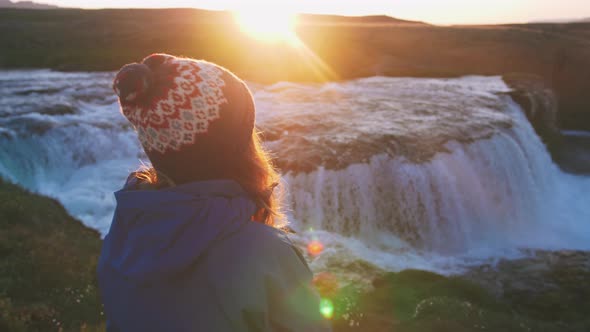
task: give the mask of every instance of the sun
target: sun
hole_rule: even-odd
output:
[[[295,28],[296,16],[293,12],[277,10],[268,11],[246,10],[242,10],[234,13],[234,16],[240,27],[245,33],[258,40],[270,42],[292,42],[296,40]]]

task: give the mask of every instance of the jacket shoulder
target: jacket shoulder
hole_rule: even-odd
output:
[[[230,318],[238,331],[246,324],[243,330],[316,331],[329,331],[329,324],[325,322],[319,313],[319,298],[312,286],[312,274],[303,257],[293,245],[286,234],[281,231],[265,225],[251,222],[244,228],[220,242],[207,254],[206,263],[202,265],[207,271],[209,285],[222,306],[226,316]]]
[[[262,224],[254,222],[248,222],[236,232],[222,239],[215,245],[211,249],[208,259],[209,263],[215,264],[222,261],[250,261],[258,266],[262,264],[268,267],[277,266],[278,263],[298,265],[308,272],[309,269],[305,260],[299,251],[293,244],[286,233],[275,228]]]

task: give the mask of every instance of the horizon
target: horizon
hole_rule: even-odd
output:
[[[361,3],[354,0],[344,0],[336,5],[328,1],[300,0],[284,0],[279,4],[275,1],[260,0],[252,1],[246,5],[236,0],[204,0],[200,1],[186,0],[171,0],[164,3],[152,4],[137,0],[124,0],[120,1],[96,0],[87,1],[77,0],[39,0],[34,3],[54,5],[64,8],[99,9],[116,8],[191,8],[207,10],[238,11],[246,10],[251,11],[253,7],[264,7],[268,13],[276,9],[282,11],[286,9],[295,14],[310,14],[356,16],[385,15],[404,20],[419,21],[440,25],[528,23],[532,22],[555,21],[571,21],[590,17],[590,3],[586,0],[563,0],[559,2],[552,0],[520,0],[516,1],[504,0],[489,1],[449,0],[444,1],[432,0],[400,0],[389,3],[378,0],[366,0]],[[12,0],[13,3],[26,2],[31,1],[18,1]]]

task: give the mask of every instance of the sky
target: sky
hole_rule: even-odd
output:
[[[590,0],[276,0],[272,1],[266,0],[161,0],[157,1],[135,0],[36,0],[36,2],[52,4],[65,7],[100,8],[132,8],[190,7],[219,10],[238,10],[247,5],[250,9],[258,7],[262,11],[272,13],[273,7],[279,6],[283,11],[285,7],[294,12],[349,15],[362,15],[383,14],[403,19],[424,21],[435,24],[475,24],[520,23],[542,20],[571,19],[586,18],[590,17]]]

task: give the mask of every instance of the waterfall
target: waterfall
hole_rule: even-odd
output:
[[[340,170],[318,169],[308,173],[288,174],[286,178],[292,203],[292,211],[298,229],[321,229],[356,238],[366,243],[388,247],[388,243],[379,243],[384,233],[395,236],[417,248],[440,253],[463,252],[480,248],[517,248],[590,249],[590,178],[564,174],[553,164],[546,149],[515,102],[508,102],[509,110],[515,121],[513,127],[503,129],[490,138],[466,144],[450,141],[446,147],[449,153],[440,153],[428,162],[415,164],[402,157],[391,157],[384,154],[373,156],[368,163],[354,164]]]
[[[416,268],[447,272],[471,260],[517,254],[524,249],[590,249],[590,178],[563,173],[552,161],[544,145],[527,120],[521,108],[506,95],[510,90],[499,77],[468,77],[452,79],[427,79],[374,77],[346,82],[319,84],[281,83],[269,86],[252,85],[257,106],[257,124],[265,133],[266,145],[276,156],[286,184],[291,225],[298,233],[291,237],[302,247],[311,239],[318,239],[325,244],[325,253],[311,262],[313,269],[344,267],[341,273],[360,273],[367,268],[362,261],[384,270]],[[113,73],[59,73],[44,71],[0,71],[0,176],[34,191],[58,199],[71,214],[105,235],[109,228],[115,206],[113,192],[120,189],[129,172],[134,171],[145,158],[135,134],[121,114],[110,86]]]

